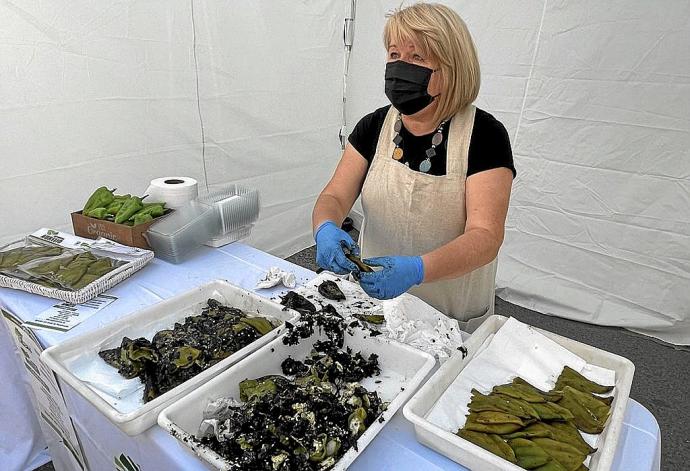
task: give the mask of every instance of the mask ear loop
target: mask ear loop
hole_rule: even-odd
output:
[[[442,94],[440,93],[434,96],[432,96],[432,101],[434,100]],[[434,73],[440,70],[440,68],[436,68],[438,69],[431,69],[432,71],[432,73]]]

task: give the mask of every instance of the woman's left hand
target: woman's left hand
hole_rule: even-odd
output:
[[[366,293],[374,298],[383,299],[390,299],[398,296],[404,293],[414,286],[422,283],[424,279],[424,270],[422,258],[418,256],[394,256],[390,257],[379,257],[363,260],[364,263],[373,267],[382,267],[382,269],[371,272],[360,272],[360,284]]]

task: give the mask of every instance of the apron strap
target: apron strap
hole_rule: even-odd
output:
[[[469,105],[454,116],[451,121],[447,143],[447,155],[446,160],[447,174],[458,175],[464,180],[467,174],[469,147],[473,128],[476,109],[475,105]]]

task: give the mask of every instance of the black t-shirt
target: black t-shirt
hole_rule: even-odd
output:
[[[477,108],[475,116],[475,120],[468,153],[468,163],[467,176],[483,171],[501,167],[509,168],[516,175],[509,138],[505,127],[489,113]],[[387,105],[363,117],[354,128],[348,139],[352,145],[370,164],[373,159],[382,127],[386,116],[391,105]],[[418,171],[420,163],[426,158],[426,150],[431,148],[431,140],[436,131],[422,136],[414,136],[403,126],[400,132],[402,139],[400,146],[403,151],[402,159],[397,162],[407,165],[413,170]],[[443,131],[443,141],[435,147],[436,155],[431,158],[431,168],[428,174],[441,176],[446,174],[447,139],[450,122],[446,122]]]

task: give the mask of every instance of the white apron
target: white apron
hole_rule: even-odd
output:
[[[359,242],[363,258],[393,255],[423,255],[449,242],[464,233],[466,220],[465,191],[469,145],[474,123],[475,107],[471,104],[452,118],[448,132],[446,176],[436,176],[414,171],[392,159],[394,127],[398,111],[391,106],[379,137],[377,148],[362,189],[361,195],[364,217]],[[408,291],[449,316],[461,321],[461,327],[471,332],[489,315],[493,314],[496,265],[494,261],[459,278],[422,284]]]

